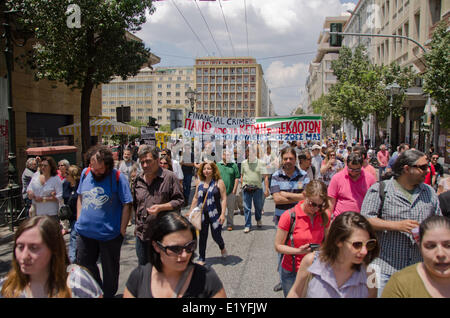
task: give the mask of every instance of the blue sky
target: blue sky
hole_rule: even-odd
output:
[[[304,87],[310,63],[314,57],[317,49],[317,40],[322,29],[325,16],[339,16],[354,8],[357,0],[236,0],[220,1],[168,0],[155,3],[156,12],[147,18],[147,22],[137,34],[154,53],[161,57],[161,63],[155,66],[180,66],[193,65],[195,57],[214,56],[253,56],[262,65],[265,79],[270,89],[275,112],[280,115],[287,115],[301,103],[304,96]]]

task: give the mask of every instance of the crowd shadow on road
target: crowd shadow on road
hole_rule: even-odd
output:
[[[210,266],[218,264],[221,264],[225,266],[233,266],[238,264],[242,262],[243,260],[241,257],[233,255],[229,255],[225,258],[221,257],[214,257],[206,258],[206,266],[210,267]]]

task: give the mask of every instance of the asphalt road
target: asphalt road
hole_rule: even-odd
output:
[[[277,257],[273,243],[276,230],[272,220],[274,211],[274,201],[266,200],[264,208],[265,212],[262,218],[263,226],[257,229],[254,215],[252,220],[253,228],[249,233],[244,233],[244,216],[234,215],[234,231],[223,231],[222,233],[229,256],[225,259],[222,259],[220,251],[210,234],[208,239],[206,257],[206,266],[211,266],[217,273],[223,284],[228,297],[239,298],[283,298],[282,292],[273,292],[273,286],[278,283],[279,277],[276,271]],[[134,225],[127,228],[127,234],[123,243],[121,253],[121,264],[119,281],[118,298],[123,293],[128,276],[137,265],[137,260],[135,249]],[[10,263],[12,256],[13,241],[7,242],[3,241],[0,245],[0,277],[4,276],[10,268]],[[67,243],[69,238],[67,234],[65,238]]]

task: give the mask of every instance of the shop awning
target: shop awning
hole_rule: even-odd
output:
[[[136,127],[135,127],[119,122],[114,121],[110,119],[104,118],[92,118],[90,121],[90,132],[91,136],[110,135],[114,135],[121,134],[125,135],[138,134],[140,130]],[[81,135],[81,123],[76,123],[58,128],[59,135]]]

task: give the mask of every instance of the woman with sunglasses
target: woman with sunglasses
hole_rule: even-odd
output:
[[[307,184],[304,191],[305,199],[299,202],[292,210],[288,210],[283,213],[279,221],[275,239],[275,248],[277,252],[284,255],[281,265],[280,271],[281,283],[285,298],[295,281],[297,271],[304,256],[313,251],[315,247],[309,245],[312,244],[320,245],[323,241],[329,226],[330,218],[326,211],[329,206],[328,204],[327,189],[324,183],[317,180],[313,180]],[[291,211],[295,213],[295,225],[291,233],[290,231],[292,224],[291,215]]]
[[[321,166],[320,173],[322,176],[322,181],[328,186],[333,176],[337,173],[344,168],[344,163],[339,160],[337,160],[336,155],[336,151],[332,148],[328,148],[326,153],[326,157]]]
[[[302,261],[294,284],[287,297],[292,298],[300,297],[313,298],[375,298],[377,294],[376,283],[370,279],[376,275],[366,268],[379,254],[379,247],[374,230],[365,217],[356,212],[344,212],[336,217],[332,223],[325,241],[318,251],[305,256]]]
[[[137,267],[130,275],[126,284],[123,297],[129,298],[225,298],[226,294],[221,281],[213,269],[193,263],[194,254],[197,244],[196,229],[186,218],[175,212],[159,213],[157,221],[153,223],[149,247],[149,263]]]
[[[48,215],[58,219],[57,215],[60,204],[63,201],[62,196],[62,182],[58,176],[56,163],[54,159],[50,157],[44,157],[39,165],[39,173],[35,174],[27,189],[28,198],[32,200],[36,210],[36,215]]]
[[[424,220],[420,225],[418,243],[423,261],[407,267],[393,274],[386,285],[381,296],[385,298],[450,298],[450,219],[443,216],[431,216]]]

